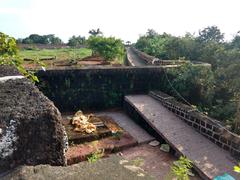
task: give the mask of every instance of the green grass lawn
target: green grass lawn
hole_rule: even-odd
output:
[[[39,59],[43,58],[47,58],[56,57],[57,60],[70,60],[75,59],[73,60],[80,59],[81,59],[85,57],[90,56],[92,51],[90,49],[84,48],[77,49],[71,48],[63,48],[61,49],[45,49],[27,50],[20,50],[20,56],[24,58],[32,59],[37,58]]]

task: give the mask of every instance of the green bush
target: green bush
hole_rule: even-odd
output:
[[[89,48],[92,49],[93,53],[93,54],[102,56],[105,60],[110,61],[117,59],[121,59],[124,55],[124,46],[121,40],[120,39],[116,39],[113,37],[94,36],[90,36],[87,42]]]
[[[23,59],[19,57],[18,50],[16,43],[16,41],[14,38],[7,35],[1,32],[0,33],[0,65],[8,65],[15,66],[19,71],[22,74],[28,78],[35,82],[38,82],[38,78],[35,76],[33,71],[27,71],[23,66]],[[37,60],[35,60],[33,61],[43,66],[44,66],[42,63]]]
[[[191,171],[192,166],[192,162],[187,158],[183,156],[182,156],[178,159],[180,160],[175,161],[171,169],[173,174],[173,176],[177,178],[177,180],[189,180],[189,175],[190,175],[194,176],[193,175]]]

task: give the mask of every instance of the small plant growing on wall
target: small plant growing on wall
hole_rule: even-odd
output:
[[[234,166],[234,171],[240,174],[240,164],[239,162],[238,166]]]
[[[190,160],[186,157],[182,156],[178,159],[180,160],[175,161],[171,169],[172,173],[175,178],[177,178],[177,180],[189,180],[189,175],[193,176],[192,171],[191,173],[192,164],[191,160]]]
[[[87,158],[88,162],[93,163],[94,163],[104,156],[104,149],[98,149],[98,150],[90,154]]]

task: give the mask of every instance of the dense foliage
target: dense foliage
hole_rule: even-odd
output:
[[[177,68],[172,69],[168,68],[166,76],[171,84],[167,89],[170,93],[175,95],[179,92],[181,94],[177,94],[177,95],[185,97],[191,97],[191,103],[193,104],[197,104],[199,108],[208,106],[212,106],[212,102],[214,93],[214,75],[212,71],[209,67],[195,66],[189,63],[187,63]],[[181,99],[181,97],[176,96]]]
[[[85,44],[86,40],[84,36],[72,36],[68,41],[68,43],[67,44],[72,47],[80,47],[80,46]]]
[[[193,61],[200,61],[210,63],[212,66],[212,70],[201,70],[195,67],[191,67],[191,65],[187,65],[169,73],[175,75],[176,79],[171,79],[173,86],[186,98],[192,103],[196,104],[201,109],[208,112],[209,115],[230,125],[235,132],[240,132],[240,105],[239,101],[240,97],[240,33],[236,34],[232,41],[224,41],[224,35],[215,25],[201,30],[197,36],[195,36],[189,33],[182,37],[177,37],[166,33],[160,34],[151,29],[144,35],[140,37],[135,45],[138,49],[161,59],[185,59]],[[198,89],[195,94],[189,94],[192,88]]]
[[[61,44],[63,43],[61,39],[58,37],[57,37],[53,34],[45,35],[31,34],[30,36],[23,39],[19,39],[18,38],[17,43],[28,44],[50,44],[54,45]]]
[[[90,36],[87,41],[88,47],[93,50],[93,54],[102,56],[105,60],[109,61],[122,58],[124,54],[124,46],[121,40],[113,37],[94,36]]]
[[[21,73],[25,76],[29,78],[33,81],[38,81],[38,78],[35,76],[33,71],[27,71],[23,66],[23,60],[19,55],[16,43],[16,41],[14,38],[7,35],[1,32],[0,33],[0,65],[8,65],[15,66],[19,71]],[[35,60],[35,62],[43,66],[43,64],[37,60]]]
[[[191,171],[192,166],[193,168],[192,164],[191,160],[190,160],[187,158],[183,156],[182,156],[178,159],[180,160],[175,161],[172,167],[171,168],[174,178],[175,176],[177,180],[190,180],[189,175],[193,175]]]

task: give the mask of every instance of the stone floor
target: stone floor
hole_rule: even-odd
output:
[[[129,132],[130,135],[136,139],[139,144],[146,143],[150,142],[151,141],[155,138],[150,135],[143,129],[137,124],[128,116],[122,111],[120,110],[113,110],[115,111],[108,110],[110,111],[103,111],[95,113],[97,115],[104,115],[109,116],[121,127],[128,132]]]
[[[121,147],[120,151],[116,152],[115,154],[121,155],[123,159],[122,164],[127,167],[134,171],[134,170],[138,169],[148,174],[154,179],[160,180],[165,178],[169,176],[171,171],[171,167],[174,161],[177,160],[172,154],[164,152],[160,150],[160,145],[153,147],[148,143],[156,139],[149,134],[141,127],[137,124],[126,114],[122,110],[118,109],[113,109],[111,110],[96,112],[89,112],[99,116],[107,116],[112,118],[115,122],[135,139],[137,143],[133,146],[132,142],[123,138],[122,143],[118,143]],[[91,150],[91,142],[82,144],[71,147],[67,154],[69,162],[69,164],[74,164],[74,159],[78,159],[84,155],[82,154],[90,154],[86,152]],[[114,145],[116,141],[108,140],[112,138],[106,138],[97,141],[100,149],[102,145],[107,139],[108,143],[108,147],[110,144]],[[195,177],[191,177],[191,180],[196,180],[201,179],[196,175]],[[130,142],[131,146],[127,146]],[[109,152],[105,155],[109,156]]]
[[[143,144],[138,146],[131,148],[122,151],[122,157],[127,160],[133,164],[138,165],[146,172],[158,180],[165,180],[168,176],[171,180],[171,167],[173,164],[173,162],[177,160],[177,158],[170,154],[162,151],[160,150],[160,146],[153,147],[148,144]],[[194,177],[190,177],[191,180],[200,180],[200,178],[196,173]]]
[[[47,165],[29,166],[25,166],[19,167],[8,174],[1,177],[0,179],[6,180],[10,179],[17,180],[35,180],[46,179],[75,180],[76,179],[87,180],[149,180],[153,179],[158,180],[163,180],[170,176],[171,167],[176,158],[172,154],[164,152],[160,150],[160,145],[154,147],[148,144],[149,142],[155,139],[138,125],[121,110],[107,110],[109,111],[96,112],[95,115],[104,115],[109,116],[131,136],[122,139],[117,142],[119,149],[117,152],[107,153],[105,157],[94,163],[90,163],[83,158],[82,162],[78,162],[82,155],[91,153],[92,147],[96,148],[96,144],[91,147],[91,143],[96,143],[96,141],[72,146],[67,154],[71,161],[67,167],[55,167]],[[111,138],[104,138],[98,141],[99,148],[107,147],[112,148],[116,140],[112,140]],[[189,178],[192,180],[197,180],[201,179],[197,176]],[[129,147],[127,147],[127,143],[131,143]],[[126,146],[124,149],[119,148]],[[75,161],[77,157],[77,161]]]
[[[144,60],[137,56],[135,52],[132,52],[134,51],[130,49],[132,48],[128,48],[127,50],[128,58],[132,65],[133,66],[145,66],[146,64]]]
[[[134,95],[130,96],[126,96],[125,100],[132,105],[151,127],[155,129],[171,146],[173,148],[193,161],[196,169],[203,176],[201,177],[212,179],[217,175],[221,175],[227,172],[238,179],[240,179],[239,175],[233,172],[233,168],[236,162],[230,155],[228,152],[220,148],[209,140],[200,134],[181,120],[171,112],[166,109],[161,103],[147,95]]]

